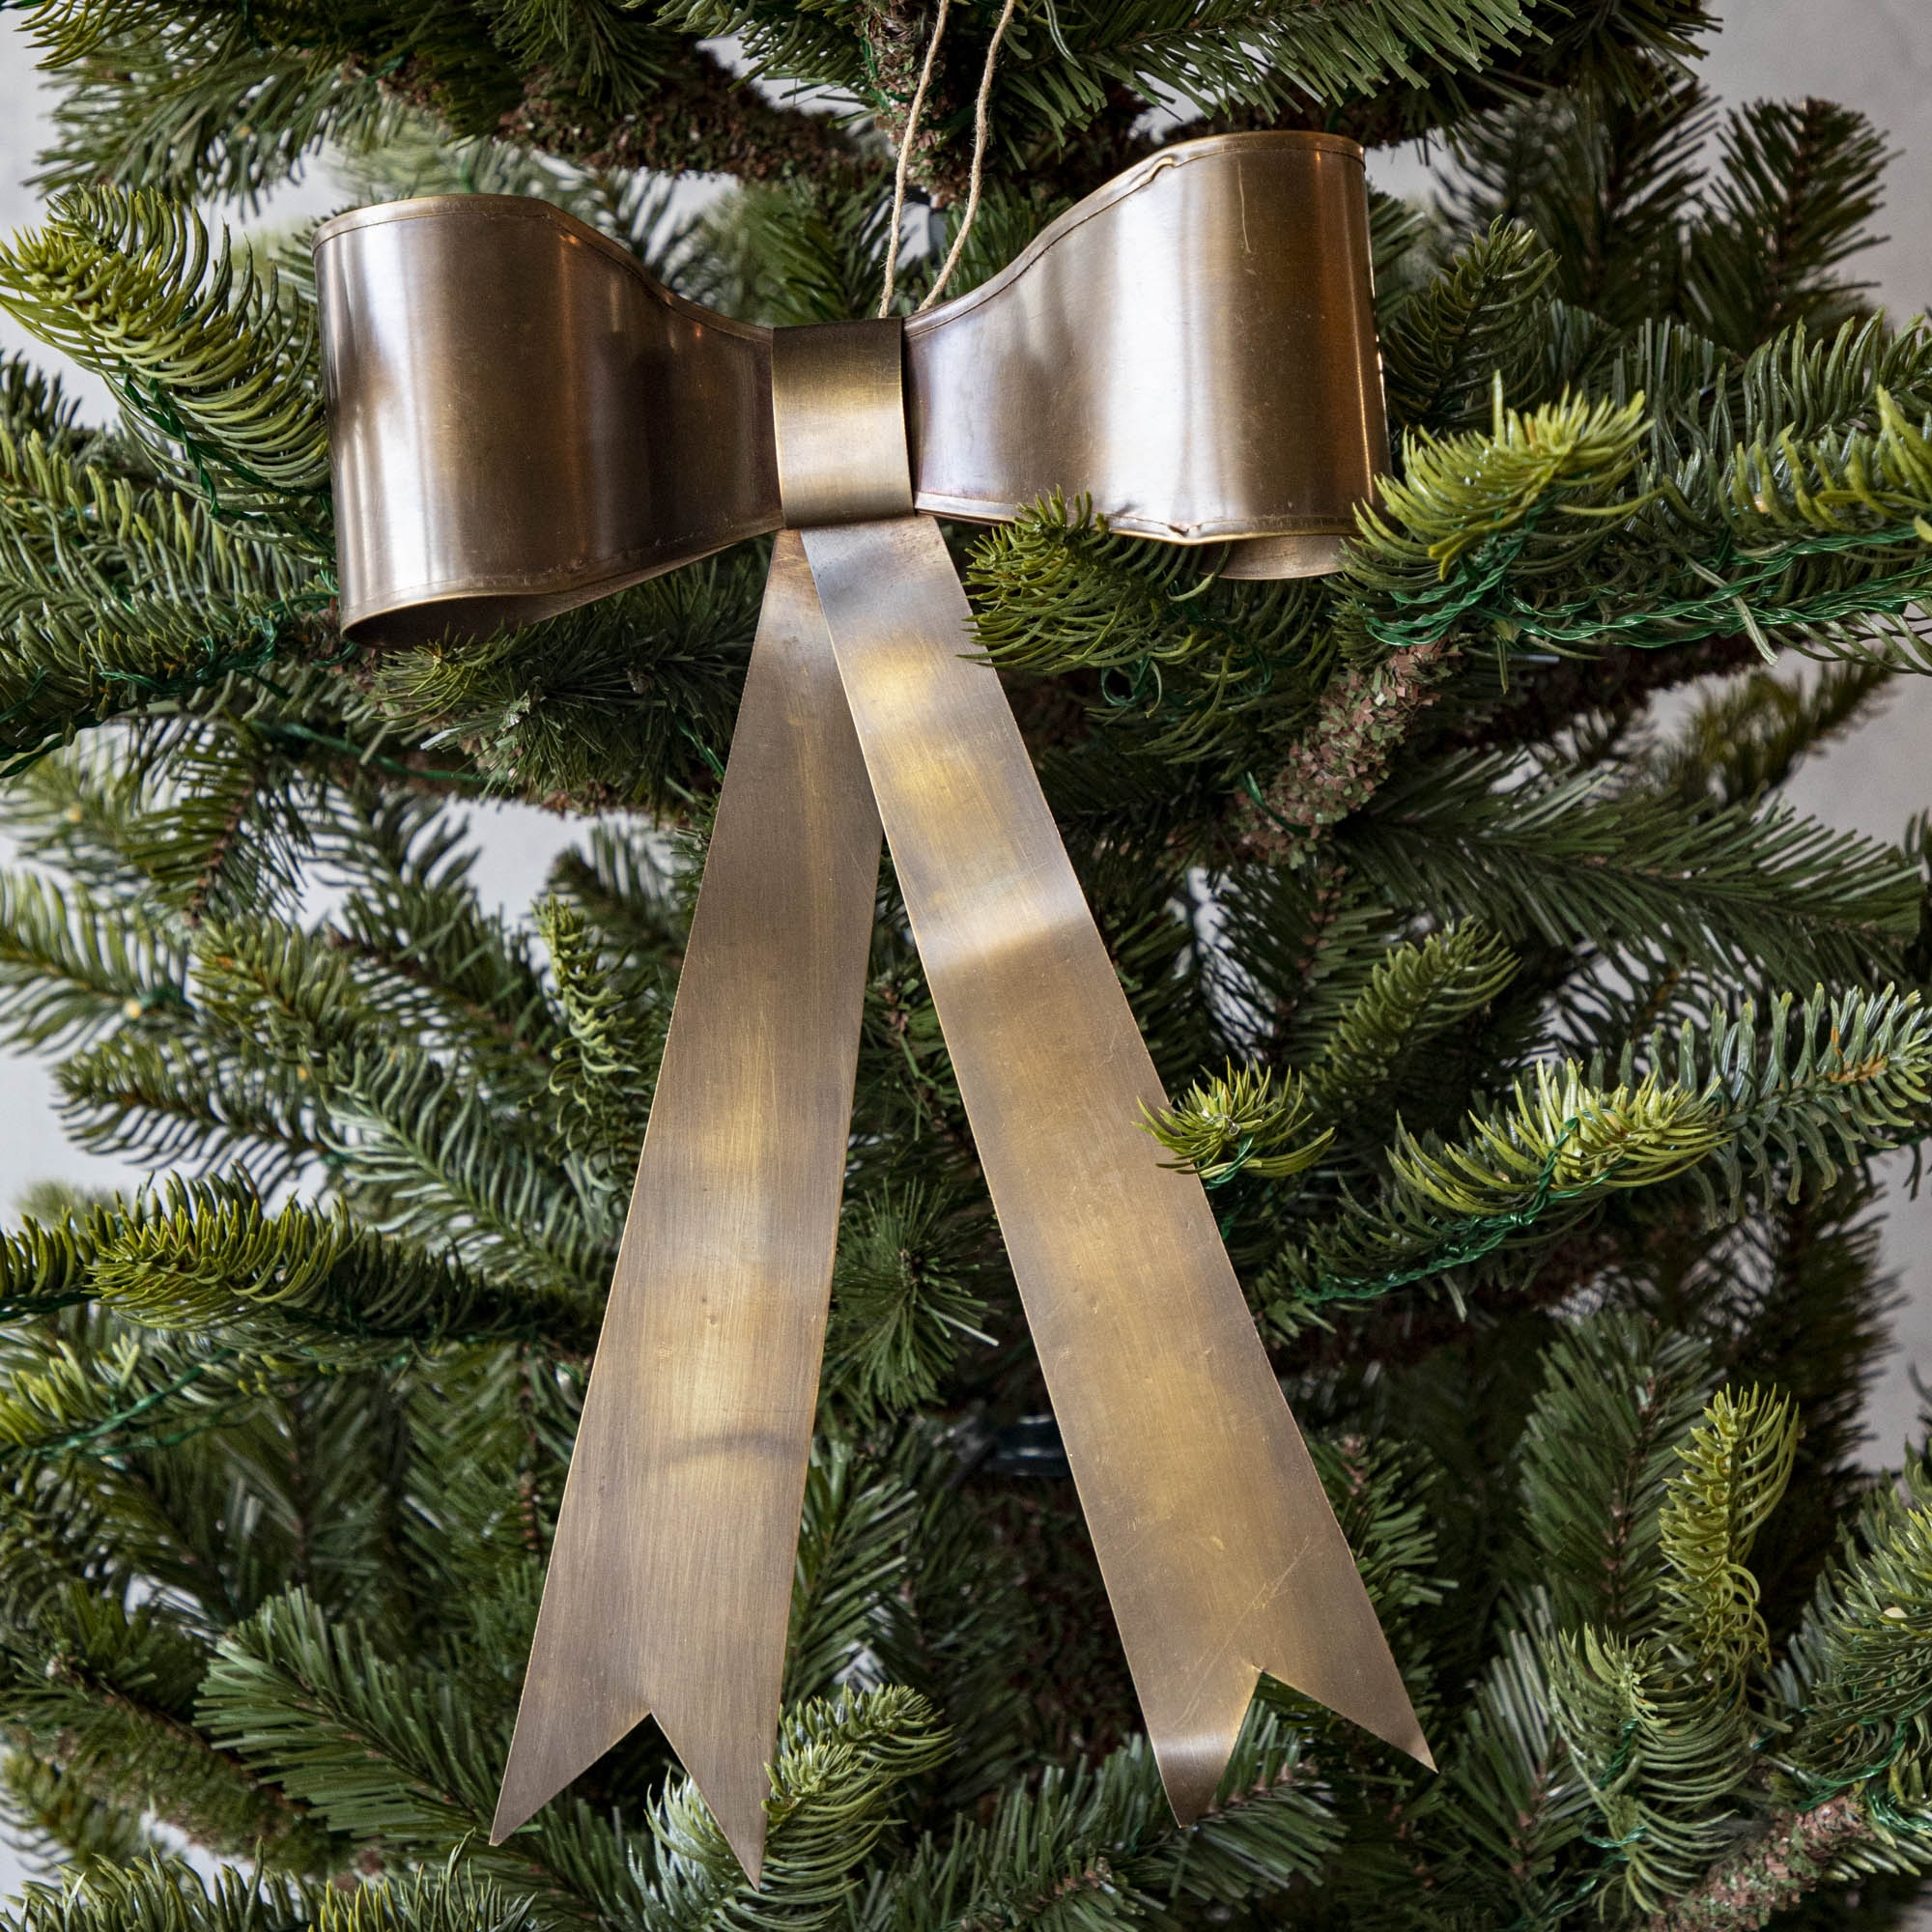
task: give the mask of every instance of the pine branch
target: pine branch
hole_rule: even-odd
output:
[[[856,22],[877,127],[890,142],[895,156],[903,150],[914,98],[937,15],[909,0],[880,0],[880,4],[859,10]],[[969,192],[970,164],[961,141],[972,98],[971,81],[957,48],[942,45],[935,53],[922,126],[912,130],[914,143],[907,168],[909,184],[925,190],[935,207],[960,202]]]
[[[1918,1763],[1924,1713],[1932,1707],[1932,1677],[1919,1634],[1932,1615],[1932,1513],[1922,1466],[1909,1465],[1902,1486],[1875,1492],[1858,1516],[1820,1581],[1794,1639],[1776,1689],[1793,1729],[1779,1751],[1790,1793],[1814,1803],[1857,1786],[1869,1805],[1896,1809],[1895,1797],[1913,1798],[1911,1776]]]
[[[1388,406],[1394,427],[1440,434],[1479,427],[1487,414],[1492,384],[1500,378],[1505,394],[1520,395],[1528,387],[1547,348],[1537,298],[1555,271],[1558,260],[1530,231],[1500,216],[1435,275],[1396,306],[1378,327]]]
[[[1339,1010],[1304,1067],[1317,1117],[1338,1142],[1332,1164],[1367,1178],[1378,1172],[1388,1142],[1402,1120],[1424,1124],[1459,1118],[1474,1085],[1485,1085],[1502,1070],[1502,1058],[1484,1050],[1479,1030],[1520,972],[1520,961],[1492,936],[1474,924],[1417,943],[1397,944],[1375,965],[1364,987]]]
[[[1444,922],[1479,919],[1513,944],[1540,936],[1560,949],[1586,943],[1616,958],[1663,957],[1731,974],[1759,972],[1788,979],[1879,977],[1892,970],[1917,917],[1915,888],[1894,851],[1798,817],[1780,803],[1688,809],[1642,789],[1618,790],[1615,772],[1534,773],[1497,761],[1450,757],[1386,789],[1341,832],[1337,848],[1400,903],[1425,905]]]
[[[1425,737],[1432,750],[1487,750],[1503,744],[1550,745],[1590,713],[1623,721],[1639,715],[1652,696],[1716,674],[1742,669],[1762,662],[1754,642],[1742,632],[1663,650],[1647,650],[1613,644],[1600,655],[1513,663],[1506,687],[1496,677],[1489,660],[1464,660],[1464,669],[1475,688],[1466,697],[1452,687],[1439,696],[1433,714],[1442,727]]]
[[[188,1865],[154,1855],[124,1869],[94,1867],[72,1874],[61,1889],[36,1885],[0,1921],[11,1932],[535,1932],[540,1921],[523,1901],[473,1878],[451,1861],[442,1871],[420,1871],[406,1878],[350,1889],[312,1888],[226,1870],[207,1880]]]
[[[744,546],[721,557],[662,577],[583,609],[477,643],[396,652],[373,669],[371,702],[378,716],[414,737],[455,740],[493,784],[554,809],[655,806],[674,813],[714,789],[755,623],[764,568],[758,547]]]
[[[688,867],[671,864],[657,838],[608,821],[592,825],[583,843],[557,856],[548,882],[550,893],[580,909],[615,958],[627,964],[656,963],[673,970],[681,960],[695,889]]]
[[[16,774],[68,736],[130,709],[232,696],[272,662],[316,651],[327,592],[317,588],[310,538],[281,524],[231,519],[202,486],[157,474],[151,456],[121,440],[0,436],[0,747]]]
[[[153,1843],[141,1815],[87,1791],[83,1780],[61,1771],[55,1763],[15,1748],[0,1761],[0,1809],[11,1849],[38,1876],[46,1871],[49,1845],[61,1851],[69,1867],[85,1867],[96,1863],[115,1867],[132,1865]]]
[[[1678,1452],[1682,1463],[1659,1518],[1660,1549],[1666,1572],[1660,1605],[1677,1639],[1711,1681],[1742,1690],[1748,1668],[1769,1661],[1769,1636],[1758,1609],[1759,1585],[1746,1565],[1759,1530],[1782,1498],[1791,1476],[1798,1436],[1798,1418],[1790,1402],[1754,1387],[1738,1396],[1722,1389],[1711,1398],[1703,1421]]]
[[[218,1874],[212,1888],[188,1864],[153,1856],[128,1870],[93,1867],[77,1873],[63,1887],[34,1886],[0,1919],[9,1932],[304,1932],[317,1924],[321,1897],[308,1888],[278,1878],[249,1878],[235,1870]]]
[[[561,87],[541,69],[530,75],[521,99],[499,124],[504,135],[564,160],[588,168],[625,168],[656,174],[724,174],[752,183],[795,177],[836,178],[857,172],[858,149],[831,113],[788,108],[771,101],[750,83],[735,76],[710,49],[688,42],[681,43],[675,65],[666,63],[645,102],[614,111],[580,90]]]
[[[1723,138],[1724,160],[1708,218],[1692,232],[1688,258],[1690,312],[1713,337],[1743,351],[1801,319],[1833,326],[1857,307],[1869,284],[1841,282],[1832,271],[1875,242],[1864,226],[1880,205],[1880,181],[1891,156],[1881,134],[1861,115],[1817,99],[1795,103],[1758,101],[1730,115]]]
[[[235,199],[250,213],[278,184],[296,177],[327,141],[353,148],[382,136],[386,102],[379,85],[321,49],[277,53],[242,18],[219,7],[180,10],[133,3],[117,6],[52,5],[36,9],[32,32],[43,52],[42,67],[57,81],[52,140],[35,185],[56,192],[107,185],[156,188],[176,199]]]
[[[1806,758],[1871,715],[1887,693],[1893,674],[1879,664],[1855,661],[1825,666],[1812,679],[1781,678],[1762,669],[1711,692],[1692,711],[1674,743],[1661,751],[1654,767],[1662,786],[1690,804],[1715,798],[1720,804],[1756,800],[1782,784]]]
[[[1754,1211],[1719,1240],[1689,1230],[1660,1261],[1646,1303],[1712,1337],[1718,1359],[1735,1377],[1753,1377],[1786,1391],[1798,1406],[1803,1431],[1785,1501],[1760,1536],[1753,1565],[1763,1584],[1763,1611],[1775,1644],[1787,1639],[1833,1551],[1841,1520],[1857,1511],[1869,1485],[1860,1463],[1862,1405],[1871,1375],[1871,1338],[1884,1329],[1896,1287],[1884,1265],[1877,1224],[1869,1212],[1875,1188],[1861,1176],[1846,1176],[1834,1187],[1807,1186],[1797,1201]]]
[[[61,4],[41,9],[35,25],[48,63],[70,79],[48,183],[56,187],[109,181],[163,185],[179,196],[258,196],[296,173],[327,142],[353,150],[382,141],[399,106],[430,113],[457,136],[489,135],[537,147],[572,163],[765,178],[851,167],[855,149],[833,117],[776,104],[732,74],[711,50],[612,6],[504,6],[489,12],[441,3],[401,17],[379,5],[318,6],[298,0],[254,8],[240,18],[220,6],[182,13],[139,0],[110,5]]]
[[[822,1384],[824,1401],[869,1428],[890,1414],[923,1407],[937,1398],[970,1343],[987,1346],[986,1302],[975,1288],[985,1267],[989,1230],[983,1213],[947,1190],[887,1180],[878,1191],[847,1202],[835,1266]]]
[[[71,195],[58,205],[54,220],[0,250],[0,302],[34,333],[110,382],[129,412],[156,437],[218,467],[231,485],[296,497],[320,492],[327,483],[327,439],[317,383],[320,354],[313,311],[283,298],[272,271],[262,277],[236,261],[227,238],[213,250],[206,228],[191,212],[152,195],[99,189]]]
[[[688,1781],[672,1783],[653,1810],[651,1825],[661,1859],[644,1921],[655,1932],[682,1932],[682,1928],[718,1927],[729,1932],[814,1932],[840,1921],[856,1889],[852,1867],[874,1850],[895,1822],[893,1808],[905,1783],[943,1762],[951,1743],[927,1706],[910,1690],[895,1687],[807,1703],[784,1714],[778,1739],[762,1887],[753,1889],[701,1798]]]
[[[1820,987],[1794,1016],[1790,995],[1775,1002],[1761,1035],[1750,1002],[1733,1017],[1715,1007],[1702,1029],[1686,1019],[1673,1045],[1661,1028],[1644,1054],[1627,1045],[1611,1088],[1605,1068],[1543,1063],[1493,1113],[1472,1115],[1463,1139],[1447,1144],[1399,1129],[1387,1156],[1388,1178],[1372,1201],[1359,1200],[1344,1185],[1323,1215],[1307,1219],[1255,1287],[1264,1317],[1288,1336],[1331,1304],[1372,1301],[1407,1285],[1483,1263],[1522,1236],[1545,1242],[1594,1200],[1685,1177],[1714,1221],[1740,1214],[1748,1197],[1796,1199],[1810,1175],[1826,1182],[1900,1132],[1922,1132],[1932,1063],[1932,1024],[1912,994],[1845,994],[1833,1001]]]
[[[1335,1137],[1335,1127],[1316,1128],[1310,1118],[1316,1113],[1307,1083],[1292,1073],[1275,1089],[1271,1069],[1236,1068],[1231,1063],[1223,1074],[1196,1082],[1179,1102],[1145,1118],[1143,1125],[1177,1160],[1162,1164],[1198,1174],[1209,1187],[1222,1185],[1243,1172],[1278,1179],[1303,1171],[1323,1157]]]
[[[64,1061],[55,1073],[63,1120],[76,1143],[94,1152],[124,1156],[155,1168],[191,1160],[205,1172],[232,1165],[264,1193],[329,1154],[313,1080],[303,1066],[232,1039],[214,1051],[203,1042],[180,1037],[148,1037],[128,1027]]]
[[[1216,583],[1189,550],[1113,535],[1085,501],[1069,506],[1057,495],[978,541],[964,580],[975,598],[975,639],[1001,668],[1049,675],[1104,672],[1108,705],[1118,713],[1143,713],[1158,726],[1145,741],[1150,753],[1186,754],[1228,720],[1265,704],[1274,710],[1293,703],[1305,687],[1322,600],[1320,585]]]
[[[1735,1835],[1734,1813],[1754,1765],[1749,1729],[1732,1698],[1686,1677],[1661,1640],[1632,1642],[1586,1629],[1579,1635],[1559,1637],[1548,1655],[1553,1709],[1570,1752],[1590,1786],[1593,1802],[1621,1858],[1613,1869],[1615,1885],[1634,1912],[1648,1916],[1690,1888]]]
[[[315,1932],[535,1932],[543,1918],[527,1896],[479,1879],[463,1868],[454,1853],[441,1870],[426,1870],[345,1894],[338,1890],[323,1897]]]
[[[1547,1584],[1552,1621],[1559,1631],[1592,1624],[1617,1633],[1638,1630],[1653,1611],[1663,1575],[1660,1513],[1680,1442],[1687,1438],[1709,1396],[1709,1351],[1692,1338],[1661,1333],[1652,1323],[1605,1314],[1559,1336],[1545,1356],[1540,1392],[1524,1430],[1521,1487],[1524,1543],[1533,1553],[1524,1573]]]
[[[1536,1635],[1513,1629],[1474,1690],[1462,1720],[1459,1750],[1444,1768],[1448,1795],[1438,1800],[1453,1825],[1453,1868],[1459,1890],[1465,1888],[1529,1918],[1557,1915],[1564,1901],[1561,1856],[1583,1835],[1589,1817],[1588,1791],[1568,1760],[1567,1748],[1551,1719],[1549,1689]]]
[[[159,1007],[185,1006],[185,952],[172,935],[152,925],[129,931],[123,909],[100,903],[82,889],[66,895],[52,881],[30,874],[0,875],[0,1024],[11,1042],[42,1049],[87,1040],[114,1023]]]
[[[1317,837],[1371,798],[1455,657],[1450,641],[1462,613],[1484,593],[1450,579],[1459,559],[1479,549],[1515,560],[1540,521],[1569,516],[1583,534],[1549,539],[1573,566],[1597,546],[1599,532],[1633,506],[1620,493],[1633,470],[1643,423],[1636,406],[1577,403],[1547,408],[1530,416],[1504,411],[1498,386],[1491,437],[1470,434],[1439,442],[1420,433],[1407,440],[1405,481],[1385,480],[1381,491],[1390,515],[1407,526],[1402,535],[1376,511],[1362,511],[1365,542],[1350,565],[1361,623],[1387,653],[1350,668],[1321,696],[1315,722],[1301,736],[1283,771],[1259,789],[1237,821],[1244,841],[1261,855],[1293,863],[1305,860]],[[1439,615],[1399,632],[1371,613],[1374,599],[1438,608]],[[1438,584],[1410,592],[1382,560],[1401,555],[1409,569],[1428,557]]]
[[[1700,1869],[1734,1837],[1736,1801],[1756,1768],[1754,1721],[1746,1712],[1749,1675],[1769,1658],[1764,1627],[1756,1611],[1757,1582],[1745,1565],[1759,1527],[1783,1495],[1796,1444],[1796,1418],[1789,1405],[1753,1389],[1739,1399],[1719,1390],[1677,1452],[1680,1464],[1657,1519],[1662,1576],[1652,1631],[1634,1641],[1585,1628],[1578,1636],[1560,1635],[1548,1652],[1552,1705],[1566,1740],[1622,1856],[1615,1882],[1638,1912],[1656,1918],[1695,1883]]]
[[[1518,0],[1401,0],[1379,5],[1351,0],[1339,7],[1313,7],[1296,0],[1213,0],[1208,5],[1122,5],[1104,1],[1059,8],[1051,24],[1017,16],[1006,42],[992,112],[1010,155],[1056,151],[1111,108],[1110,86],[1145,101],[1177,97],[1205,113],[1256,113],[1271,118],[1310,100],[1336,102],[1389,83],[1471,72],[1513,44],[1527,23]],[[803,17],[771,0],[686,0],[673,16],[678,25],[702,35],[741,34],[756,71],[851,90],[883,112],[903,96],[906,36],[871,29],[882,44],[875,51],[853,8]],[[957,65],[976,74],[990,21],[977,33],[962,22]]]
[[[618,1842],[577,1801],[552,1809],[499,1849],[479,1846],[495,1805],[497,1772],[507,1747],[507,1731],[481,1720],[472,1690],[454,1674],[390,1659],[369,1632],[352,1623],[331,1623],[302,1591],[272,1601],[224,1640],[203,1686],[200,1719],[224,1746],[315,1807],[336,1830],[362,1840],[373,1836],[443,1859],[460,1848],[476,1874],[532,1895],[544,1923],[597,1921],[603,1913],[634,1920],[639,1907],[638,1880]]]
[[[1907,611],[1932,570],[1918,524],[1932,497],[1929,444],[1882,387],[1866,393],[1877,428],[1802,441],[1794,428],[1761,427],[1755,442],[1723,455],[1707,444],[1667,469],[1644,470],[1639,461],[1647,426],[1640,402],[1574,401],[1524,416],[1498,409],[1492,436],[1412,440],[1404,482],[1383,485],[1386,512],[1366,512],[1349,569],[1353,597],[1349,617],[1367,655],[1484,636],[1503,650],[1695,641],[1744,629],[1769,659],[1778,639],[1815,650],[1896,654],[1892,643],[1861,643],[1872,621]],[[1622,585],[1642,577],[1642,594],[1627,598]]]
[[[602,936],[584,914],[567,900],[553,897],[539,905],[536,923],[548,952],[566,1035],[551,1055],[550,1091],[561,1104],[566,1144],[588,1165],[604,1193],[619,1197],[630,1185],[654,1084],[651,1072],[661,1058],[672,1003],[656,958],[641,971],[612,971]]]
[[[437,1244],[483,1276],[533,1291],[553,1307],[569,1305],[607,1288],[618,1229],[613,1204],[590,1197],[576,1185],[541,1123],[505,1105],[472,1074],[451,1069],[423,1049],[397,1047],[370,1053],[344,1065],[330,1084],[330,1149],[340,1162],[339,1183],[359,1218],[416,1246]]]
[[[73,1589],[45,1610],[32,1633],[8,1631],[3,1653],[14,1721],[83,1789],[139,1806],[222,1855],[250,1854],[269,1869],[304,1874],[327,1869],[343,1852],[301,1807],[257,1777],[236,1754],[210,1744],[187,1715],[206,1656],[152,1611],[128,1614]]]
[[[1399,81],[1344,105],[1291,106],[1277,115],[1221,114],[1187,131],[1221,132],[1258,126],[1293,126],[1345,133],[1371,150],[1401,144],[1437,131],[1456,129],[1472,116],[1518,104],[1546,93],[1600,83],[1617,95],[1638,95],[1655,86],[1660,72],[1680,72],[1702,52],[1698,37],[1717,23],[1700,0],[1645,0],[1585,10],[1560,9],[1535,0],[1524,10],[1535,30],[1508,48],[1496,48],[1473,71],[1439,69],[1414,81]]]
[[[862,1688],[869,1674],[867,1649],[889,1618],[889,1605],[903,1584],[907,1564],[905,1548],[918,1520],[917,1493],[892,1474],[867,1464],[846,1438],[815,1441],[807,1480],[792,1593],[783,1693],[784,1706],[833,1697],[840,1688]]]
[[[1712,1867],[1690,1891],[1649,1916],[1645,1932],[1755,1932],[1777,1914],[1798,1905],[1808,1892],[1834,1876],[1833,1867],[1846,1852],[1872,1838],[1872,1827],[1855,1799],[1847,1795],[1802,1812],[1779,1808],[1772,1813],[1765,1829],[1742,1849]]]
[[[936,1932],[941,1925],[1026,1923],[1065,1914],[1075,1925],[1096,1928],[1134,1921],[1154,1904],[1211,1908],[1320,1875],[1335,1847],[1334,1824],[1318,1771],[1299,1733],[1282,1719],[1258,1707],[1251,1713],[1211,1809],[1192,1828],[1178,1829],[1164,1810],[1151,1751],[1141,1740],[1093,1766],[1049,1771],[1037,1792],[1010,1791],[988,1823],[958,1822],[950,1843],[926,1842],[892,1886],[888,1908],[877,1920],[893,1932]]]
[[[500,1289],[477,1280],[450,1262],[355,1229],[340,1207],[329,1214],[295,1202],[272,1211],[251,1194],[178,1181],[95,1247],[86,1280],[93,1295],[152,1326],[226,1335],[236,1347],[299,1353],[340,1366],[392,1358],[398,1344],[423,1348],[449,1341],[467,1344],[543,1337],[564,1351],[587,1354],[594,1341],[594,1313],[584,1303]]]
[[[1621,327],[1677,307],[1684,274],[1682,234],[1696,215],[1700,170],[1694,157],[1716,120],[1703,83],[1681,70],[1658,62],[1634,88],[1582,83],[1526,98],[1461,126],[1451,139],[1459,175],[1447,197],[1457,225],[1478,230],[1501,218],[1524,223],[1548,251],[1552,294]]]

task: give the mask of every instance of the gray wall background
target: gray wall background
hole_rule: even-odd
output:
[[[1932,307],[1932,5],[1926,0],[1743,0],[1728,17],[1704,71],[1724,101],[1818,94],[1861,108],[1889,132],[1895,149],[1884,244],[1867,257],[1866,271],[1895,314]],[[1837,826],[1892,838],[1912,812],[1932,803],[1932,678],[1904,682],[1884,712],[1804,769],[1791,789],[1795,804]],[[1887,1252],[1907,1297],[1895,1325],[1893,1353],[1868,1410],[1873,1463],[1892,1463],[1918,1413],[1913,1369],[1932,1379],[1932,1195],[1913,1203],[1895,1185],[1888,1208]],[[52,1178],[107,1186],[127,1178],[118,1164],[90,1158],[62,1140],[44,1073],[33,1063],[0,1055],[0,1208],[34,1180]],[[0,14],[0,235],[34,220],[38,200],[25,182],[45,133],[42,87],[20,16]],[[475,813],[483,889],[496,902],[521,909],[540,883],[552,856],[570,837],[562,823],[532,811],[502,808]],[[327,179],[318,175],[279,198],[266,220],[327,211],[341,199]],[[1379,185],[1413,192],[1424,175],[1419,158],[1398,155],[1371,170]],[[27,1874],[21,1861],[0,1846],[0,1894],[12,1892]],[[0,346],[18,347],[26,340],[8,319],[0,318]]]

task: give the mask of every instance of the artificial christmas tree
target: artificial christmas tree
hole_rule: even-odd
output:
[[[1319,8],[464,5],[177,9],[111,0],[35,15],[64,98],[48,223],[0,255],[0,300],[111,384],[123,420],[96,430],[22,363],[4,387],[6,804],[26,863],[0,908],[10,1036],[52,1054],[75,1136],[162,1171],[139,1196],[35,1198],[5,1243],[0,1634],[11,1810],[73,1869],[15,1916],[33,1926],[749,1927],[1181,1923],[1705,1926],[1895,1919],[1932,1858],[1932,1463],[1874,1483],[1854,1463],[1859,1398],[1883,1329],[1871,1155],[1932,1126],[1924,828],[1887,847],[1798,819],[1776,789],[1809,750],[1927,662],[1915,612],[1932,583],[1932,335],[1868,315],[1844,269],[1876,207],[1883,142],[1822,102],[1735,114],[1705,182],[1697,7],[1411,0]],[[479,189],[554,199],[691,299],[768,325],[867,317],[880,305],[898,185],[929,211],[894,272],[895,312],[982,285],[1073,202],[1170,138],[1269,128],[1328,129],[1375,146],[1434,131],[1454,162],[1437,206],[1373,205],[1381,348],[1397,457],[1334,575],[1241,582],[1224,546],[1157,547],[1061,497],[949,541],[1111,958],[1175,1104],[1152,1123],[1168,1158],[1199,1174],[1435,1754],[1436,1776],[1267,1682],[1209,1810],[1183,1828],[1166,1811],[894,869],[881,872],[760,1889],[648,1726],[496,1848],[486,1835],[757,611],[769,545],[755,540],[535,625],[378,645],[342,634],[309,238],[232,253],[192,202],[254,196],[332,142],[361,201]],[[461,801],[511,795],[593,820],[526,924],[487,915],[467,877]],[[160,1852],[160,1826],[247,1865],[213,1884]],[[738,185],[694,215],[663,185],[696,169]],[[1707,679],[1669,729],[1651,698]]]

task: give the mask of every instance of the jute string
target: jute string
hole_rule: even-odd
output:
[[[985,154],[989,139],[989,102],[999,50],[1015,10],[1016,0],[1006,0],[987,49],[976,100],[974,139],[966,207],[959,228],[932,286],[915,312],[923,312],[939,300],[960,258],[978,214],[981,195]],[[895,293],[908,174],[919,124],[950,12],[951,0],[939,0],[933,28],[907,116],[897,157],[882,294],[877,315],[882,319],[890,314]]]

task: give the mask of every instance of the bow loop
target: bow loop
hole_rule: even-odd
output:
[[[352,636],[380,644],[475,634],[554,613],[822,510],[787,518],[772,417],[774,363],[903,327],[903,416],[914,508],[980,522],[1011,519],[1053,494],[1088,498],[1115,529],[1172,543],[1235,545],[1225,575],[1292,577],[1330,570],[1388,453],[1375,334],[1361,150],[1337,135],[1275,133],[1216,137],[1165,149],[1059,217],[1005,270],[970,293],[909,320],[779,332],[716,314],[663,288],[619,245],[550,204],[521,197],[444,196],[361,209],[324,224],[315,242],[337,501],[343,619]],[[841,393],[842,433],[886,417],[883,386]]]
[[[616,244],[544,202],[515,197],[458,196],[408,201],[356,211],[323,226],[316,242],[344,629],[366,643],[407,643],[491,631],[554,614],[776,526],[781,507],[770,422],[770,331],[712,314],[663,290]]]

